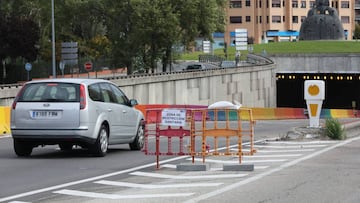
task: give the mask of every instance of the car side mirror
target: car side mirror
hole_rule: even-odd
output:
[[[138,105],[138,103],[136,99],[130,99],[130,105],[133,106]]]

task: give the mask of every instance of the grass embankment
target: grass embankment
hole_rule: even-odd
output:
[[[300,41],[296,42],[282,42],[262,44],[254,44],[253,47],[254,53],[261,54],[264,49],[269,54],[290,54],[303,53],[307,54],[316,53],[360,53],[360,41]],[[201,52],[196,52],[192,53],[182,54],[180,60],[198,60],[198,56],[204,53]],[[228,47],[228,59],[233,60],[235,56],[235,47]],[[224,57],[224,51],[225,50],[221,49],[214,50],[214,55]],[[243,56],[249,52],[247,50],[241,51]]]

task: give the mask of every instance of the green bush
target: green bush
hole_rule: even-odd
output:
[[[328,119],[326,119],[325,128],[325,133],[329,138],[338,140],[342,140],[346,138],[345,130],[341,123],[336,119],[330,118]]]

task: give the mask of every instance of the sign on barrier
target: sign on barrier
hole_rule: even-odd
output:
[[[166,109],[162,110],[162,115],[161,117],[162,121],[162,125],[177,126],[183,126],[185,125],[186,115],[186,110],[172,109]]]

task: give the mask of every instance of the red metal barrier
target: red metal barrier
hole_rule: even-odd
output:
[[[143,151],[144,151],[146,155],[156,155],[157,168],[159,168],[159,156],[166,155],[173,156],[177,156],[190,155],[189,151],[184,151],[190,148],[184,142],[184,138],[190,137],[190,133],[189,126],[170,126],[162,125],[162,115],[163,109],[148,109],[145,117],[146,121],[145,130],[144,128],[145,134],[145,140],[144,147]],[[187,118],[190,114],[190,110],[185,110],[186,114],[185,123],[187,122]],[[149,140],[155,137],[155,142],[152,146]],[[163,139],[166,139],[167,144],[160,144]],[[178,141],[178,144],[174,144]],[[172,110],[177,110],[176,108]]]

